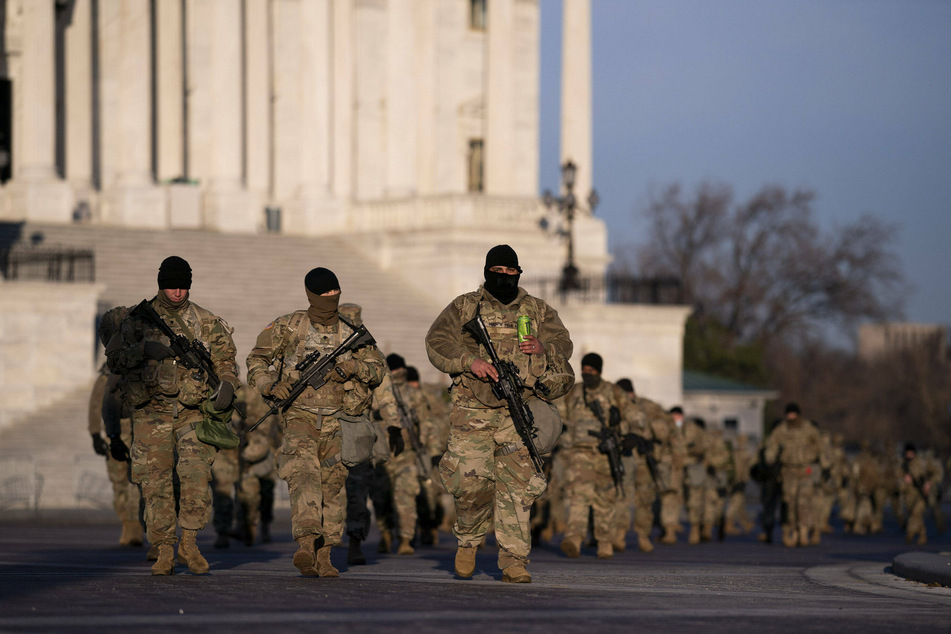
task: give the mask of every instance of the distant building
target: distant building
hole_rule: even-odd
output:
[[[934,324],[904,323],[886,323],[882,324],[867,324],[860,327],[858,335],[858,345],[859,355],[861,359],[868,361],[893,353],[923,348],[931,348],[943,357],[947,354],[947,342],[948,332],[945,326]]]
[[[764,411],[766,400],[777,398],[778,392],[755,387],[736,381],[694,371],[683,371],[683,411],[687,417],[696,417],[704,419],[708,429],[722,429],[728,439],[744,433],[754,443],[763,437],[764,421]]]

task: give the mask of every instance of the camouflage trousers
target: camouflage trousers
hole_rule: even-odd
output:
[[[724,512],[725,516],[724,523],[728,530],[732,529],[738,525],[743,532],[748,531],[752,525],[752,523],[747,512],[746,503],[746,482],[732,484],[732,489],[727,499]]]
[[[723,509],[723,502],[717,492],[714,482],[711,477],[703,486],[688,486],[686,490],[686,504],[688,520],[692,526],[705,527],[711,528],[718,524],[720,515]]]
[[[153,545],[173,544],[177,543],[176,528],[176,503],[173,482],[173,472],[177,474],[180,485],[177,522],[183,529],[201,530],[208,521],[211,509],[211,495],[210,491],[211,467],[216,451],[214,447],[198,440],[193,425],[203,417],[197,409],[187,408],[170,399],[154,398],[133,413],[132,480],[141,485],[142,496],[145,500],[145,517],[148,541]]]
[[[873,492],[867,491],[858,492],[853,496],[854,504],[854,508],[851,513],[853,525],[852,530],[854,534],[863,535],[872,532],[876,532],[875,527],[875,522],[876,516]]]
[[[657,488],[647,463],[642,458],[635,456],[624,456],[623,461],[625,471],[622,490],[622,494],[618,495],[615,524],[615,535],[624,536],[632,528],[631,509],[633,505],[633,527],[639,536],[649,538],[655,521],[654,504],[657,494]]]
[[[109,454],[106,458],[107,474],[113,489],[113,508],[120,522],[140,522],[140,509],[141,493],[138,485],[131,481],[130,462],[119,462],[113,459]],[[130,419],[121,419],[121,434],[123,442],[130,448],[132,441],[132,424]]]
[[[667,530],[674,531],[680,524],[680,519],[684,504],[683,497],[683,468],[677,468],[669,461],[662,460],[658,464],[658,495],[660,503],[660,524]]]
[[[576,448],[567,451],[567,482],[566,486],[567,518],[565,533],[565,539],[571,539],[577,543],[583,540],[587,533],[589,513],[589,507],[593,512],[593,530],[595,539],[603,543],[613,543],[615,535],[618,493],[612,477],[608,458],[596,449]]]
[[[928,505],[926,499],[917,488],[912,486],[904,487],[903,494],[905,499],[906,515],[906,535],[909,541],[920,534],[926,532],[925,516]]]
[[[439,475],[446,490],[454,497],[456,516],[453,532],[462,547],[477,546],[488,531],[494,516],[496,537],[499,546],[498,565],[502,569],[515,564],[527,564],[531,546],[530,515],[533,502],[546,488],[545,478],[536,474],[528,452],[518,435],[506,408],[484,409],[467,408],[456,405],[450,415],[450,434],[447,451],[439,463]]]
[[[415,537],[417,521],[417,497],[421,491],[416,454],[414,450],[407,448],[397,456],[391,457],[385,464],[391,483],[394,508],[399,537],[406,540],[411,540]]]
[[[786,510],[786,519],[784,523],[784,528],[797,530],[813,528],[815,523],[814,503],[816,483],[812,473],[807,473],[807,467],[783,465],[781,470],[782,488],[782,497]]]
[[[340,544],[345,522],[345,500],[344,485],[347,475],[347,467],[340,461],[342,441],[340,423],[336,418],[318,415],[291,407],[285,418],[283,451],[278,460],[279,474],[288,484],[291,508],[292,533],[295,540],[311,535],[323,537],[325,546]]]

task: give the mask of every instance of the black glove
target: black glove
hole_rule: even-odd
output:
[[[91,434],[92,438],[93,449],[96,454],[104,456],[108,455],[109,451],[108,445],[105,440],[101,435],[97,433]]]
[[[622,438],[622,452],[626,455],[632,455],[633,450],[637,448],[639,444],[639,438],[637,434],[630,433],[624,435]]]
[[[710,476],[715,477],[717,472],[716,471],[715,467],[712,466],[708,466],[706,470],[707,470],[707,474]]]
[[[402,435],[402,430],[398,427],[391,426],[387,428],[389,439],[389,448],[394,457],[400,455],[405,448],[405,442]]]
[[[149,340],[144,343],[143,348],[143,353],[146,358],[160,361],[170,357],[174,356],[174,352],[168,347],[158,341],[153,341]]]
[[[117,435],[110,437],[109,451],[113,459],[119,462],[130,462],[130,457],[129,450],[121,438],[122,437]]]
[[[440,462],[442,457],[442,455],[436,455],[431,457],[431,462],[432,468],[438,468]]]
[[[215,394],[212,395],[214,399],[213,407],[216,411],[221,412],[225,410],[231,405],[234,395],[234,388],[229,381],[221,381]]]

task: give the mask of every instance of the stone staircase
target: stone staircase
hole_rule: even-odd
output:
[[[429,326],[444,305],[433,302],[396,276],[383,271],[343,241],[332,238],[308,238],[267,235],[231,235],[194,231],[158,232],[97,226],[20,224],[0,224],[0,245],[9,245],[18,235],[26,242],[31,236],[42,235],[41,246],[89,249],[95,253],[96,283],[105,286],[99,301],[99,314],[116,305],[132,305],[157,293],[156,276],[160,262],[169,255],[178,255],[188,260],[193,269],[192,299],[222,317],[233,327],[242,377],[246,369],[244,362],[258,334],[274,317],[307,306],[302,282],[307,271],[319,265],[333,270],[342,284],[342,301],[361,304],[364,320],[383,353],[398,352],[419,369],[424,380],[444,382],[445,378],[428,363],[422,341]],[[40,508],[64,508],[108,505],[111,495],[101,457],[93,454],[85,420],[90,386],[75,390],[51,406],[0,432],[0,462],[13,456],[32,458],[43,485]],[[102,482],[94,483],[88,473],[100,473]]]

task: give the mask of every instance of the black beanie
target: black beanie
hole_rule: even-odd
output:
[[[785,408],[785,413],[788,414],[790,413],[801,414],[800,408],[798,404],[794,402],[790,402]]]
[[[628,378],[621,378],[615,384],[623,390],[628,393],[635,393],[634,387],[632,381]]]
[[[305,288],[312,293],[318,295],[331,291],[340,289],[339,283],[334,273],[326,268],[319,267],[311,270],[305,277]]]
[[[582,357],[581,366],[589,366],[597,370],[598,374],[602,373],[603,363],[602,357],[596,353],[591,352]]]
[[[159,289],[190,289],[192,282],[192,271],[187,261],[180,257],[176,256],[169,256],[161,263],[157,279]]]
[[[418,369],[410,365],[407,369],[406,381],[411,382],[417,382],[421,379],[418,371]]]
[[[485,262],[485,271],[488,271],[491,267],[498,266],[503,266],[517,269],[521,274],[522,270],[518,264],[518,257],[515,251],[508,245],[497,245],[488,251]]]
[[[387,367],[391,371],[395,371],[406,367],[405,361],[403,357],[394,353],[390,353],[386,358]]]

